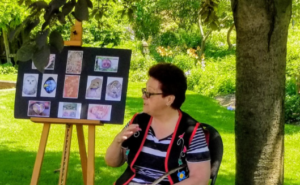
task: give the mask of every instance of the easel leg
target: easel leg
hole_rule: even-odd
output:
[[[82,125],[76,125],[77,131],[78,142],[79,146],[79,150],[81,161],[82,170],[83,176],[84,185],[87,185],[87,158],[85,142],[84,136],[83,127]]]
[[[67,124],[66,123],[65,139],[62,158],[61,165],[60,174],[59,183],[57,184],[61,185],[65,185],[66,183],[68,167],[70,151],[71,141],[72,135],[72,131],[73,125]]]
[[[89,125],[88,128],[88,154],[87,177],[87,184],[90,185],[94,185],[94,178],[95,154],[95,126],[93,125]]]
[[[45,151],[46,146],[49,133],[50,128],[50,124],[49,123],[45,123],[43,127],[43,129],[39,146],[38,153],[36,158],[33,172],[30,185],[37,185],[39,177],[42,164]]]

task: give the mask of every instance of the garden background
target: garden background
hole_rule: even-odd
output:
[[[218,129],[224,141],[224,157],[216,184],[234,184],[235,168],[234,121],[234,112],[218,104],[214,97],[221,96],[235,95],[235,34],[229,0],[220,0],[217,14],[218,18],[216,27],[199,24],[197,15],[190,13],[195,9],[201,10],[201,2],[191,1],[180,1],[172,0],[172,4],[164,0],[156,1],[143,0],[136,3],[132,12],[116,2],[108,0],[93,2],[98,11],[92,11],[90,16],[95,18],[83,24],[83,47],[99,47],[132,49],[132,55],[124,124],[128,121],[135,112],[141,111],[142,104],[140,89],[145,86],[147,78],[146,71],[150,66],[159,62],[168,62],[179,66],[185,71],[188,81],[188,90],[187,100],[182,109],[189,113],[198,120],[212,125]],[[17,120],[13,118],[14,96],[14,89],[0,90],[0,184],[29,184],[40,137],[42,125],[32,123],[27,120]],[[300,140],[300,101],[298,85],[300,72],[299,47],[299,1],[293,0],[293,15],[289,30],[287,58],[286,82],[285,117],[286,126],[285,131],[285,184],[293,185],[300,184],[300,161],[298,144]],[[7,2],[0,2],[0,6],[5,10],[0,12],[0,26],[1,30],[0,49],[1,58],[0,73],[0,80],[15,81],[18,64],[12,57],[12,64],[6,62],[3,35],[8,33],[20,23],[31,12],[27,9],[28,1],[19,1],[20,7],[15,0]],[[96,183],[105,184],[111,184],[121,174],[125,167],[117,169],[106,166],[103,159],[105,151],[114,135],[124,126],[106,125],[97,128],[96,151]],[[60,174],[54,172],[60,165],[62,146],[64,134],[64,127],[55,124],[51,129],[39,184],[56,184]],[[72,142],[68,180],[69,184],[82,184],[81,170],[76,139],[76,133],[74,133]],[[69,39],[71,22],[64,25],[51,25],[60,32],[65,40]],[[19,39],[11,40],[9,35],[11,53],[15,53],[23,41],[22,34]]]

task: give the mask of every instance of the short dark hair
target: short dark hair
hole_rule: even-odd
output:
[[[187,89],[187,82],[186,77],[183,71],[178,67],[172,64],[168,63],[158,63],[150,68],[148,72],[149,76],[154,78],[157,80],[161,83],[161,88],[163,95],[163,97],[170,95],[174,95],[175,99],[171,106],[171,107],[175,109],[179,109],[185,100],[185,93]]]

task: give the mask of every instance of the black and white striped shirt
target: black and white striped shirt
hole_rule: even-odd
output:
[[[160,177],[165,174],[165,159],[167,152],[168,148],[172,138],[172,134],[165,138],[158,140],[155,136],[154,130],[150,127],[148,134],[141,152],[135,163],[133,167],[136,169],[136,174],[132,181],[138,183],[151,183]],[[205,138],[205,136],[201,127],[199,127],[196,132],[190,144],[189,148],[186,152],[186,162],[198,162],[210,160],[208,153],[209,153],[208,147]],[[128,146],[125,146],[123,142],[122,147],[128,149]],[[168,181],[168,178],[166,178],[162,181]],[[180,158],[180,156],[171,156],[173,157]]]

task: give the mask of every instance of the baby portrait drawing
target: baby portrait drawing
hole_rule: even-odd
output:
[[[23,85],[22,92],[22,96],[25,96],[36,97],[37,90],[38,78],[38,74],[24,74]]]
[[[100,100],[101,98],[102,85],[103,81],[103,77],[91,76],[88,77],[88,78],[86,94],[86,99],[96,99]]]
[[[88,110],[88,119],[97,120],[110,121],[111,113],[111,105],[104,105],[90,104]]]

